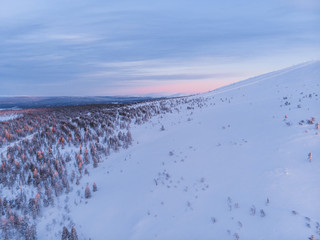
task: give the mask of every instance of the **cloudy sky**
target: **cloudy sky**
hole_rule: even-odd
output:
[[[159,1],[141,0],[92,0],[88,1],[76,0],[0,0],[0,95],[66,96],[97,95],[135,95],[158,92],[185,93],[209,91],[217,87],[260,74],[307,61],[320,59],[320,0],[270,0],[266,1],[248,0],[163,0]]]

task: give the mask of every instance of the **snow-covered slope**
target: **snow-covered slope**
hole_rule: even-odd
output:
[[[91,184],[96,181],[98,189],[89,200],[79,200],[79,196],[84,194],[83,185],[73,187],[73,191],[67,196],[60,197],[60,202],[54,208],[46,209],[38,225],[38,239],[60,239],[62,227],[55,223],[69,216],[76,226],[80,239],[127,239],[138,240],[149,239],[243,239],[247,240],[278,239],[307,239],[313,235],[319,240],[320,204],[320,138],[316,123],[320,118],[320,62],[311,62],[257,77],[201,95],[190,97],[199,99],[197,107],[191,108],[183,104],[176,106],[171,114],[159,115],[143,125],[132,124],[131,128],[134,144],[127,149],[114,153],[97,168],[90,170],[90,176],[85,175],[81,181]],[[70,203],[67,212],[63,207],[66,202]],[[312,152],[312,161],[308,158]]]

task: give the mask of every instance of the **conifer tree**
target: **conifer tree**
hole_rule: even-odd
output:
[[[64,225],[62,233],[62,238],[60,239],[64,240],[68,240],[70,236],[70,235],[68,230]]]
[[[94,181],[93,188],[93,192],[96,192],[97,190],[97,186],[95,182]]]
[[[87,199],[91,197],[91,191],[88,183],[85,190],[85,198],[87,198]]]
[[[71,234],[70,235],[69,240],[78,240],[78,238],[76,230],[74,226],[73,226],[71,230]]]

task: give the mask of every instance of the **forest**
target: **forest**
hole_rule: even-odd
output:
[[[0,175],[1,193],[0,197],[1,229],[1,239],[24,239],[28,240],[37,239],[37,232],[36,223],[44,207],[54,206],[56,198],[63,194],[68,194],[72,189],[73,184],[82,184],[81,179],[85,174],[89,174],[89,166],[95,168],[99,167],[99,163],[106,160],[111,151],[118,151],[122,148],[128,148],[132,143],[133,137],[130,131],[131,124],[142,124],[154,116],[180,110],[176,107],[182,103],[188,104],[187,109],[192,111],[194,104],[201,107],[203,103],[202,99],[175,98],[166,100],[148,101],[141,103],[119,104],[106,104],[70,106],[8,111],[1,112],[7,115],[16,116],[0,123]],[[62,231],[62,239],[77,239],[76,229],[72,227],[69,232],[65,226]],[[91,197],[91,190],[96,191],[97,187],[94,182],[91,186],[87,185],[83,195],[86,199]]]

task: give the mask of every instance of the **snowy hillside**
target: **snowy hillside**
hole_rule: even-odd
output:
[[[126,126],[133,138],[132,146],[122,149],[111,149],[110,155],[101,158],[98,168],[87,164],[88,174],[81,174],[80,184],[71,184],[69,193],[58,194],[55,203],[42,209],[35,221],[38,239],[61,239],[62,229],[65,225],[69,232],[74,225],[79,239],[130,239],[134,240],[165,239],[235,239],[256,240],[283,239],[298,240],[311,238],[320,239],[320,140],[318,120],[320,122],[320,62],[311,62],[257,77],[200,95],[190,97],[135,104],[131,107],[145,113],[144,107],[148,106],[154,112],[143,121],[132,121]],[[91,189],[90,197],[86,199],[85,192],[86,185]],[[61,152],[71,151],[72,147],[65,146]],[[92,183],[97,184],[97,191],[92,191]],[[71,163],[64,168],[71,169]],[[80,159],[82,153],[80,143]]]
[[[102,239],[289,239],[307,239],[313,235],[319,240],[320,206],[318,202],[320,198],[320,138],[316,124],[320,116],[320,62],[312,62],[258,77],[199,96],[203,100],[192,110],[183,105],[178,106],[179,112],[157,116],[144,125],[132,126],[133,146],[128,149],[112,155],[103,165],[82,181],[87,182],[97,182],[98,190],[90,200],[71,207],[70,214],[83,238]],[[309,161],[308,153],[312,153],[312,162]],[[166,130],[161,131],[162,124]]]

